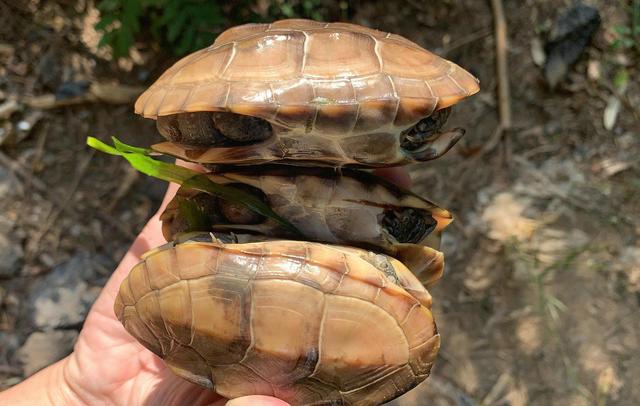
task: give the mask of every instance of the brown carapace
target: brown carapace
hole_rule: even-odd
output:
[[[437,158],[451,148],[465,132],[461,129],[441,130],[451,106],[479,90],[478,80],[459,66],[428,51],[400,36],[346,23],[324,23],[306,20],[284,20],[268,24],[247,24],[227,30],[209,47],[185,57],[165,72],[136,102],[136,113],[156,120],[160,131],[170,141],[153,146],[156,150],[196,162],[238,164],[242,165],[275,162],[315,165],[370,167],[392,166]]]
[[[252,394],[275,395],[293,405],[312,404],[376,405],[392,399],[412,388],[428,376],[439,347],[440,339],[431,312],[431,296],[406,267],[393,258],[359,249],[296,241],[269,241],[257,243],[225,244],[214,238],[211,242],[190,241],[157,249],[147,254],[122,283],[115,305],[115,313],[127,330],[149,349],[161,357],[175,373],[190,381],[212,389],[229,398]]]

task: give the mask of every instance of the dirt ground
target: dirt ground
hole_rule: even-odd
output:
[[[498,126],[493,20],[490,1],[463,0],[427,3],[400,0],[384,2],[352,2],[353,21],[386,31],[399,33],[467,68],[480,79],[482,91],[454,109],[450,122],[468,129],[465,138],[442,159],[410,168],[416,191],[450,209],[457,217],[442,239],[447,262],[445,277],[431,289],[442,345],[431,379],[394,402],[399,405],[550,404],[638,405],[640,401],[640,169],[640,92],[638,47],[615,49],[616,27],[629,23],[628,2],[591,1],[600,13],[603,23],[583,56],[554,91],[546,85],[539,63],[539,46],[559,13],[572,2],[559,0],[504,1],[510,45],[508,51],[513,126],[493,148],[485,148]],[[88,134],[105,140],[112,135],[140,146],[159,140],[153,124],[133,115],[132,105],[89,102],[51,109],[36,108],[29,99],[61,90],[82,93],[88,83],[116,83],[134,86],[148,85],[173,59],[151,47],[118,64],[96,49],[96,34],[90,29],[97,15],[90,2],[33,2],[0,1],[0,107],[14,99],[18,107],[6,114],[0,109],[0,351],[0,388],[10,386],[69,350],[91,302],[132,239],[159,204],[165,185],[132,172],[123,161],[89,151],[84,143]],[[604,114],[619,105],[614,122],[605,129]],[[629,73],[626,91],[617,88],[621,70]],[[76,279],[64,292],[50,288],[67,284],[71,276]],[[58,321],[54,312],[66,310],[71,314]],[[49,293],[53,302],[38,302]]]

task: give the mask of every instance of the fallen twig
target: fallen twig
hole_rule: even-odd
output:
[[[41,109],[50,109],[98,101],[114,104],[126,104],[131,103],[146,89],[142,87],[130,86],[114,83],[92,83],[86,93],[80,96],[71,98],[57,99],[55,95],[51,94],[29,97],[25,97],[20,101],[30,107]]]
[[[484,38],[492,34],[493,31],[490,29],[482,29],[469,34],[452,41],[449,45],[445,47],[441,53],[441,56],[445,57],[449,55],[453,51],[460,48],[465,46],[471,43]]]
[[[31,255],[35,253],[42,237],[47,233],[54,224],[64,209],[72,199],[75,194],[80,183],[85,174],[89,164],[94,155],[94,151],[90,151],[78,165],[75,177],[72,181],[68,191],[65,192],[63,201],[57,206],[55,211],[51,212],[47,219],[41,226],[38,231],[29,241],[26,245],[26,249],[27,255]]]
[[[0,119],[6,119],[10,117],[12,113],[20,109],[20,105],[15,101],[17,100],[10,99],[10,100],[3,102],[5,103],[0,104]]]
[[[496,54],[496,67],[498,79],[499,124],[503,131],[511,129],[511,115],[510,96],[509,81],[507,61],[507,50],[508,46],[507,37],[507,27],[503,9],[502,0],[491,0],[492,8],[494,19]]]
[[[493,134],[478,153],[476,157],[479,158],[492,151],[503,138],[512,125],[511,116],[509,81],[507,61],[507,27],[502,2],[501,0],[491,0],[494,23],[496,58],[496,73],[498,78],[497,82],[499,122],[497,127]],[[510,156],[510,151],[507,151],[507,156]]]
[[[492,388],[482,401],[481,404],[483,406],[496,404],[500,396],[511,382],[512,380],[510,375],[506,372],[501,374],[497,380]]]
[[[139,177],[139,172],[133,168],[128,166],[125,174],[123,178],[119,183],[118,189],[117,189],[108,205],[107,205],[104,212],[111,213],[123,197],[128,193],[131,188],[135,183]]]
[[[55,205],[62,208],[63,212],[77,219],[81,213],[77,208],[64,203],[66,199],[43,182],[22,165],[0,151],[0,164],[6,167],[22,178]],[[116,220],[110,215],[100,210],[96,210],[92,215],[99,217],[101,220],[110,225],[124,236],[132,240],[135,236],[131,230],[122,223]]]

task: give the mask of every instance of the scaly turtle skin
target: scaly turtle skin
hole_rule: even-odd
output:
[[[265,165],[258,167],[239,167],[207,175],[213,182],[239,187],[261,199],[280,216],[286,219],[298,229],[307,240],[377,249],[392,255],[396,254],[399,246],[405,244],[425,244],[430,234],[444,229],[452,220],[451,214],[433,203],[369,173],[345,169],[339,172],[329,168],[315,168],[297,167],[295,171],[281,165]],[[162,215],[164,237],[170,242],[177,233],[193,231],[248,231],[272,237],[290,238],[299,236],[291,235],[277,223],[256,214],[247,208],[182,186]],[[196,211],[195,215],[188,216],[186,203],[192,204],[191,212]],[[195,224],[189,224],[194,218],[203,219]]]
[[[428,376],[440,342],[431,311],[431,296],[400,262],[388,257],[358,249],[295,241],[273,241],[239,244],[225,244],[214,238],[211,242],[192,241],[160,248],[148,253],[123,282],[115,303],[116,314],[127,330],[149,349],[161,357],[175,373],[190,381],[212,389],[229,398],[252,394],[276,396],[294,405],[312,404],[376,405],[395,398],[418,384]]]
[[[448,114],[447,108],[479,90],[477,79],[456,64],[441,58],[400,36],[346,23],[323,23],[307,20],[283,20],[268,24],[248,24],[232,28],[221,34],[211,46],[185,57],[165,72],[136,102],[136,112],[148,118],[156,119],[160,132],[171,141],[153,146],[158,151],[196,162],[244,165],[272,162],[306,165],[318,165],[371,167],[392,166],[435,158],[446,152],[464,134],[461,129],[439,132]]]

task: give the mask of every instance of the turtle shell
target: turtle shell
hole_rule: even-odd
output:
[[[375,405],[391,400],[414,387],[428,376],[441,342],[431,311],[431,296],[398,261],[385,261],[381,254],[377,260],[367,260],[369,254],[358,254],[351,248],[338,248],[310,242],[279,241],[239,244],[224,244],[215,240],[211,242],[187,242],[155,250],[145,256],[122,283],[115,304],[115,313],[126,329],[146,347],[161,357],[177,375],[231,398],[254,394],[275,396],[294,405],[309,404]]]
[[[402,244],[425,244],[430,234],[444,229],[452,220],[452,214],[435,204],[372,174],[362,171],[344,169],[339,172],[329,168],[316,167],[312,168],[300,167],[293,171],[283,165],[265,165],[258,167],[239,167],[207,175],[214,183],[244,188],[268,204],[273,211],[288,221],[300,231],[306,240],[374,248],[394,256]],[[174,239],[177,233],[195,231],[215,231],[256,232],[269,237],[291,238],[296,237],[274,221],[254,216],[249,210],[217,199],[197,190],[181,187],[161,216],[163,224],[163,233],[167,241]]]
[[[249,164],[278,160],[332,160],[331,164],[370,165],[394,165],[419,160],[431,159],[445,152],[462,134],[458,132],[449,134],[442,140],[435,153],[413,157],[402,151],[398,141],[399,133],[436,111],[452,105],[479,90],[477,79],[457,65],[430,52],[401,36],[347,23],[326,23],[296,19],[278,21],[271,24],[248,24],[229,29],[221,34],[211,46],[187,56],[168,69],[136,102],[135,112],[149,118],[197,112],[227,112],[261,118],[274,124],[275,137],[263,143],[260,151],[244,146],[237,148],[216,148],[218,154],[191,151],[191,157],[178,147],[161,143],[158,151],[201,162],[221,162]],[[161,132],[178,131],[172,127]]]

